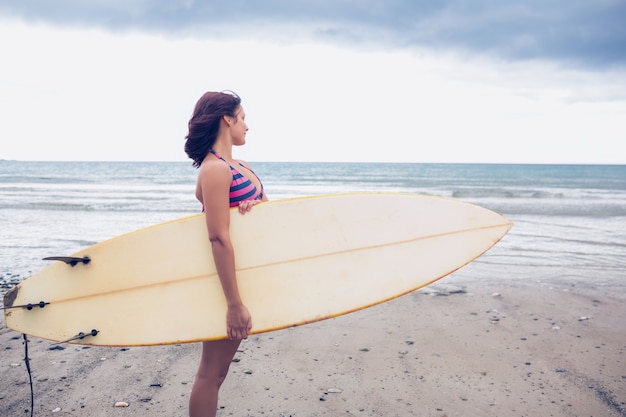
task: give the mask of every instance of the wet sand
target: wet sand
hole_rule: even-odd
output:
[[[296,328],[253,336],[242,344],[221,393],[218,416],[275,417],[346,416],[431,416],[435,417],[480,416],[584,416],[603,417],[626,416],[626,297],[622,288],[527,283],[473,283],[462,286],[451,277],[424,289],[369,309],[330,320]],[[188,399],[200,351],[199,344],[128,348],[101,348],[67,344],[55,349],[51,342],[31,337],[29,347],[35,394],[35,416],[152,416],[186,416]],[[6,328],[3,317],[0,323],[0,416],[28,416],[31,407],[22,336]]]

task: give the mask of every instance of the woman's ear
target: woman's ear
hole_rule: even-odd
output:
[[[233,122],[233,118],[231,116],[225,115],[222,118],[226,123],[229,128],[231,126]]]

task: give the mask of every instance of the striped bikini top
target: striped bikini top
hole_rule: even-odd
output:
[[[229,193],[230,207],[234,207],[238,206],[240,201],[249,200],[262,200],[263,196],[263,186],[258,176],[249,168],[240,163],[238,164],[242,167],[250,171],[258,180],[262,187],[259,193],[254,183],[232,166],[222,157],[218,153],[211,149],[210,152],[218,158],[228,164],[232,173],[232,180]]]

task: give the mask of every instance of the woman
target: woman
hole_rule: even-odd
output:
[[[246,163],[233,159],[232,147],[245,145],[245,137],[248,129],[240,98],[233,93],[207,92],[198,100],[189,123],[189,132],[186,138],[185,151],[199,170],[196,191],[196,196],[203,205],[211,248],[217,271],[227,303],[226,324],[228,339],[224,340],[203,342],[201,360],[190,398],[189,417],[212,417],[216,415],[218,391],[226,376],[234,355],[242,339],[246,338],[251,328],[251,317],[239,293],[235,269],[234,253],[229,234],[230,208],[235,206],[242,215],[248,212],[258,202],[267,200],[261,182]]]

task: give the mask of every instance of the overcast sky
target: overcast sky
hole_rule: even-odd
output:
[[[626,163],[626,0],[454,0],[444,1],[395,0],[276,0],[272,1],[114,0],[0,0],[0,159],[39,160],[186,160],[183,150],[186,125],[196,100],[205,90],[232,90],[242,96],[249,126],[248,143],[235,154],[250,161],[354,161],[544,163]]]

